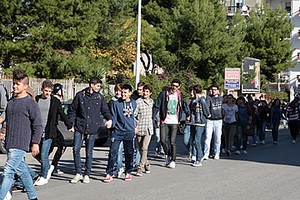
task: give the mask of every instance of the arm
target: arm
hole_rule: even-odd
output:
[[[210,113],[209,108],[207,104],[203,98],[201,101],[201,103],[203,110],[204,115],[206,118],[210,117]]]
[[[68,130],[70,130],[72,128],[72,124],[69,120],[67,116],[64,112],[62,108],[61,102],[57,99],[55,99],[55,101],[57,105],[57,112],[58,114],[61,118]]]
[[[73,100],[73,101],[69,109],[68,110],[68,114],[69,120],[73,125],[74,126],[75,124],[76,114],[79,102],[79,94],[77,93]]]
[[[35,156],[39,153],[39,145],[42,135],[43,132],[41,114],[38,106],[39,105],[35,102],[33,100],[31,105],[29,110],[28,108],[29,113],[29,117],[31,122],[31,126],[32,134],[31,140],[32,146],[31,151],[32,149],[32,155]]]
[[[159,113],[162,101],[163,96],[163,92],[165,91],[162,91],[158,96],[153,107],[153,113],[152,117],[154,121],[157,121],[157,114]]]
[[[108,128],[108,129],[112,127],[112,116],[110,110],[106,101],[105,100],[103,95],[100,96],[102,97],[101,100],[102,98],[101,102],[102,100],[101,105],[101,113],[107,121],[105,123],[106,128]]]
[[[7,103],[6,92],[2,84],[0,87],[0,123],[1,123],[4,121],[5,117],[5,112],[7,105]]]

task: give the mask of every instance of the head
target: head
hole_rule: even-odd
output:
[[[42,92],[42,97],[47,99],[51,97],[52,92],[53,88],[53,84],[50,80],[46,79],[48,80],[43,81],[42,86],[42,90],[41,88]]]
[[[142,97],[143,95],[143,88],[145,85],[145,83],[143,82],[139,82],[137,85],[137,92],[139,97]]]
[[[26,91],[28,87],[29,83],[29,79],[27,75],[24,71],[20,70],[14,70],[13,73],[13,90],[14,96],[18,97],[22,97],[27,95],[27,91]]]
[[[181,82],[178,78],[174,78],[171,83],[171,88],[172,92],[176,92],[179,91]]]
[[[238,96],[237,103],[240,107],[241,106],[245,105],[246,99],[245,101],[245,97],[241,96],[239,98]]]
[[[121,88],[122,88],[122,97],[123,101],[130,101],[130,99],[132,92],[132,86],[128,84],[123,84]]]
[[[195,97],[199,97],[202,93],[202,86],[198,84],[194,86],[193,89]]]
[[[121,89],[122,85],[121,83],[117,83],[114,88],[115,93],[115,97],[117,98],[121,98],[122,96],[122,87]]]
[[[263,107],[267,107],[267,105],[268,105],[266,100],[261,100],[261,106]]]
[[[211,87],[211,90],[212,96],[218,96],[219,94],[219,86],[215,84],[214,83]]]
[[[89,84],[90,89],[91,87],[92,92],[99,92],[101,88],[102,82],[98,77],[94,77],[90,79]]]
[[[189,89],[189,93],[191,98],[194,98],[194,86],[190,86]]]
[[[230,104],[234,102],[234,98],[232,94],[228,94],[226,97],[227,104]]]
[[[148,99],[151,98],[152,93],[153,91],[153,87],[149,85],[145,85],[143,88],[143,97],[144,99]]]
[[[63,90],[63,85],[59,83],[56,83],[53,85],[53,89],[52,94],[57,96],[62,99],[63,99],[63,92],[62,88]]]
[[[273,101],[272,106],[277,107],[279,107],[281,103],[280,101],[281,100],[277,98]]]

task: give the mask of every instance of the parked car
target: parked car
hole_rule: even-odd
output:
[[[104,145],[107,141],[109,137],[109,131],[104,125],[106,121],[103,117],[103,122],[100,124],[102,124],[98,130],[95,142],[95,146],[100,146]],[[69,132],[64,124],[64,122],[59,119],[58,125],[58,129],[60,130],[64,137],[67,145],[72,145],[73,143],[74,133]],[[62,102],[62,106],[65,113],[67,114],[69,109],[71,105],[71,102],[67,101],[69,102]]]

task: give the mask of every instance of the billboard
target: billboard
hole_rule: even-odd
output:
[[[224,88],[228,90],[240,90],[240,68],[225,68],[225,75],[224,84]]]
[[[244,59],[242,66],[242,77],[243,81],[242,88],[242,93],[260,93],[260,61],[259,59],[251,58],[248,57]]]

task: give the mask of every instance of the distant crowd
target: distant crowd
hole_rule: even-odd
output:
[[[106,172],[103,182],[109,183],[115,178],[122,178],[126,181],[131,181],[133,174],[140,177],[151,172],[151,165],[148,159],[148,149],[152,136],[155,136],[156,147],[155,152],[165,156],[165,166],[172,169],[176,168],[177,142],[176,138],[179,131],[184,133],[183,141],[188,153],[188,159],[192,167],[199,167],[209,158],[218,160],[222,154],[232,155],[247,154],[247,144],[254,146],[268,142],[265,138],[267,127],[272,130],[273,145],[281,141],[278,138],[278,130],[281,122],[285,128],[289,127],[292,139],[292,143],[296,143],[296,138],[299,132],[299,100],[298,96],[290,103],[276,99],[269,103],[264,100],[252,99],[252,95],[235,97],[231,94],[221,96],[218,85],[210,85],[207,95],[203,95],[202,85],[189,86],[190,97],[186,100],[180,90],[181,80],[174,77],[169,86],[165,86],[154,101],[151,97],[153,90],[152,86],[143,82],[138,83],[137,90],[133,91],[132,85],[126,84],[116,84],[115,89],[115,95],[108,103],[100,92],[102,82],[97,76],[90,79],[89,86],[76,94],[67,114],[62,109],[61,101],[63,97],[63,86],[58,83],[54,84],[49,80],[45,80],[42,84],[42,90],[40,95],[35,96],[29,86],[29,79],[26,73],[17,69],[13,73],[13,96],[8,101],[4,101],[5,93],[0,84],[1,106],[0,118],[1,128],[0,139],[5,140],[5,145],[7,152],[7,159],[0,189],[0,199],[11,199],[13,189],[24,189],[29,199],[38,199],[33,185],[40,186],[47,184],[53,174],[59,175],[64,173],[57,166],[66,147],[63,135],[57,127],[59,118],[63,121],[68,130],[74,134],[73,152],[75,175],[69,182],[73,184],[80,182],[89,184],[92,165],[94,144],[97,137],[97,132],[101,126],[105,126],[110,132],[110,147]],[[39,174],[33,171],[25,162],[25,154],[30,151],[41,164],[41,169]],[[80,152],[83,141],[85,145],[85,162],[83,169]],[[49,154],[54,150],[56,145],[54,156],[50,163]],[[123,164],[123,154],[125,158]]]

